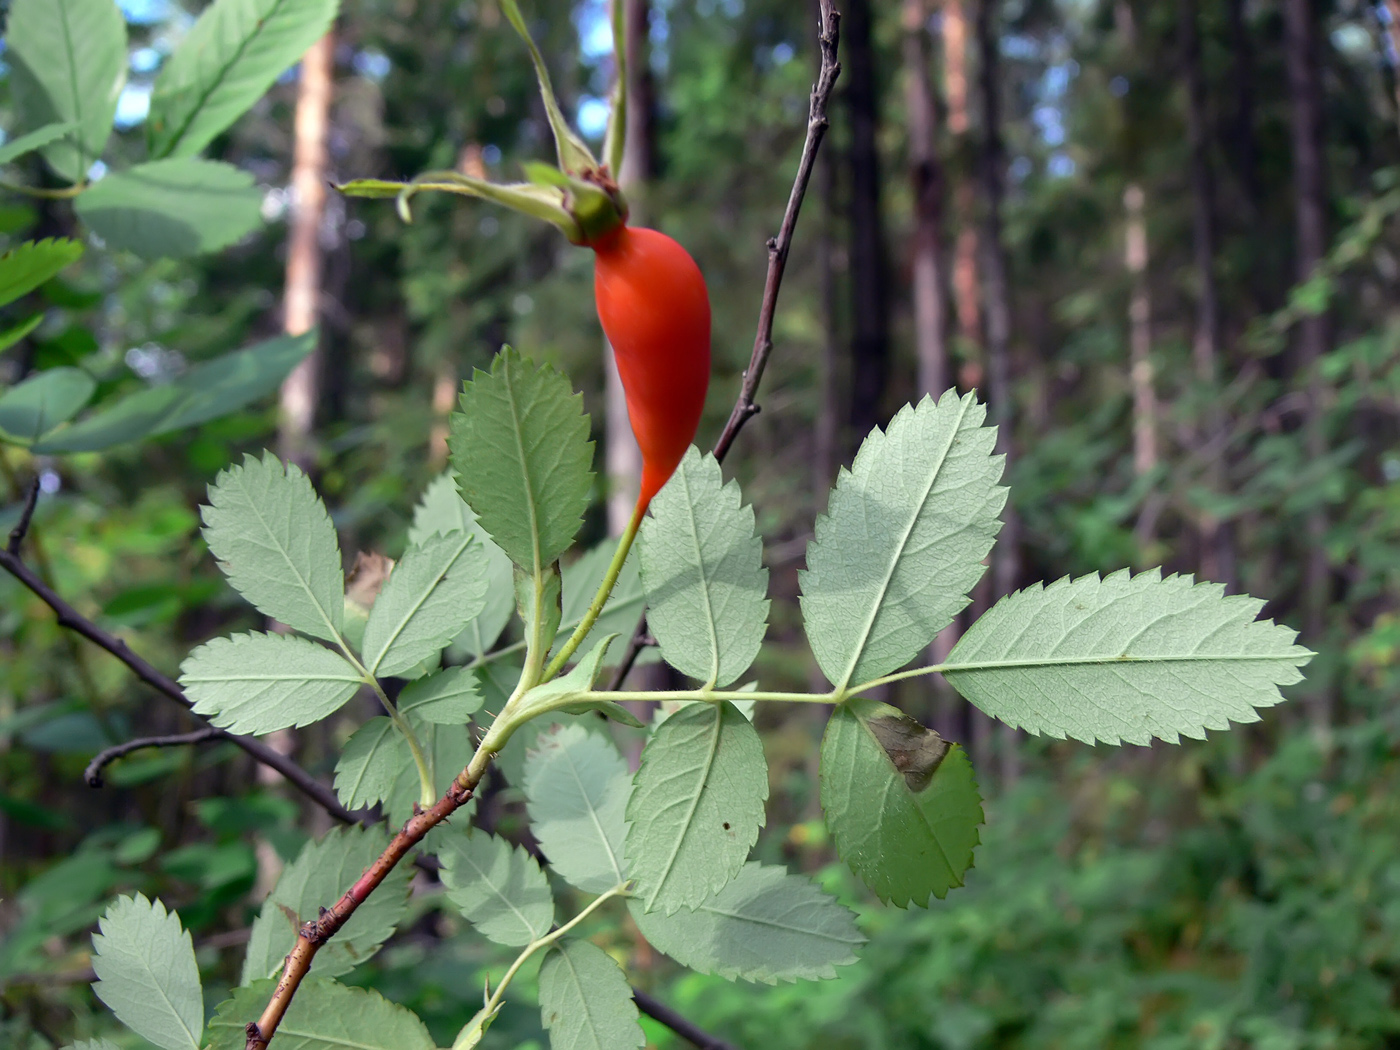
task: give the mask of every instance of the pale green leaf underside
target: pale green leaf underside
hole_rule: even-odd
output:
[[[757,656],[766,630],[768,571],[762,564],[762,542],[756,535],[753,508],[741,505],[738,483],[725,484],[718,462],[691,446],[670,481],[654,499],[639,534],[640,569],[647,596],[647,623],[667,662],[688,676],[723,688],[745,672]]]
[[[93,969],[99,980],[93,985],[97,995],[129,1029],[164,1050],[198,1050],[204,1022],[203,994],[190,934],[182,929],[177,914],[167,911],[159,900],[152,902],[139,893],[135,898],[119,897],[109,907],[99,922],[100,933],[93,935]]]
[[[584,940],[566,940],[550,948],[539,971],[539,993],[542,1025],[549,1031],[551,1050],[630,1050],[646,1045],[645,1036],[638,1022],[638,1011],[631,988],[618,964],[600,948]]]
[[[344,581],[335,528],[309,480],[295,464],[285,467],[269,452],[261,460],[247,455],[242,463],[221,472],[209,491],[210,503],[202,509],[207,543],[234,587],[260,611],[298,631],[332,642],[338,638],[344,610]]]
[[[376,716],[361,725],[347,741],[335,766],[334,787],[342,804],[351,809],[370,806],[387,798],[395,781],[411,757],[402,736],[387,716]]]
[[[525,761],[525,791],[532,830],[552,868],[572,886],[589,893],[602,893],[625,882],[627,869],[623,851],[626,832],[625,812],[631,781],[625,761],[610,741],[577,725],[558,726],[539,735]]]
[[[1190,576],[1162,577],[1159,569],[1132,576],[1124,569],[1101,580],[1096,574],[1031,588],[1006,597],[972,626],[949,656],[945,677],[960,693],[991,716],[1033,733],[1092,742],[1148,744],[1153,737],[1176,743],[1180,735],[1203,739],[1206,730],[1259,720],[1257,710],[1283,701],[1278,688],[1298,682],[1312,653],[1294,643],[1295,631],[1257,617],[1265,602],[1246,596],[1226,596],[1222,584],[1194,583]]]
[[[764,822],[764,802],[768,795],[768,774],[761,741],[752,724],[726,700],[715,704],[696,704],[681,709],[658,726],[644,750],[627,811],[629,826],[625,847],[638,899],[646,910],[660,908],[668,915],[683,907],[694,908],[732,878],[742,866]]]
[[[411,546],[393,570],[371,609],[363,640],[363,661],[370,672],[385,676],[399,674],[440,652],[484,607],[487,583],[485,555],[467,532],[459,531],[443,536],[431,536],[420,545]]]
[[[432,723],[446,725],[463,725],[481,706],[483,701],[475,671],[460,667],[446,669],[408,683],[398,696],[397,705],[401,712]]]
[[[415,510],[413,523],[408,532],[409,544],[418,545],[435,533],[445,535],[454,531],[464,531],[475,537],[485,551],[487,585],[484,606],[454,644],[454,651],[474,658],[485,653],[494,645],[513,614],[515,608],[512,564],[510,560],[478,522],[475,514],[459,495],[456,483],[450,473],[439,476],[429,485]]]
[[[1008,491],[999,485],[1005,457],[994,455],[995,428],[981,426],[987,412],[971,392],[960,398],[950,390],[936,403],[929,397],[898,412],[885,431],[873,430],[863,443],[850,471],[843,471],[831,495],[827,513],[818,519],[800,580],[804,621],[811,648],[824,674],[838,687],[858,684],[894,670],[919,654],[968,602],[967,595],[985,570],[982,561],[993,544]]]
[[[276,1033],[274,1050],[435,1050],[436,1044],[418,1016],[371,990],[347,987],[327,978],[311,975],[301,983]],[[220,1004],[208,1027],[209,1050],[245,1050],[247,1021],[260,1015],[272,994],[276,983],[268,979],[235,989],[231,998]]]
[[[42,147],[43,155],[53,170],[74,184],[84,179],[93,163],[100,158],[111,132],[117,103],[127,75],[126,26],[120,9],[113,0],[14,0],[9,10],[6,32],[6,60],[10,67],[11,88],[22,129],[37,130],[55,123],[74,124],[74,129]]]
[[[856,699],[835,708],[822,742],[820,769],[822,806],[839,855],[882,900],[903,907],[911,903],[926,907],[931,894],[942,899],[952,887],[962,886],[964,873],[971,866],[983,813],[970,762],[961,748],[953,745],[922,790],[910,790],[904,772],[898,769],[869,727],[870,719],[900,716],[897,710],[875,701]]]
[[[501,838],[477,830],[464,834],[454,834],[443,841],[439,854],[443,863],[442,878],[449,898],[483,935],[494,942],[510,946],[522,946],[547,933],[554,921],[554,903],[545,875],[535,860],[522,847],[514,847]]]
[[[225,248],[261,226],[263,194],[251,174],[226,163],[194,158],[154,160],[107,176],[77,198],[73,207],[81,219],[112,248],[128,250],[144,259],[185,258]]]
[[[425,722],[411,714],[406,716],[432,766],[434,791],[439,798],[445,793],[449,784],[467,765],[475,749],[470,729],[465,725],[437,725]],[[420,780],[406,743],[400,738],[400,755],[397,774],[385,800],[385,809],[391,826],[400,827],[412,816],[414,804],[420,801]],[[465,806],[458,810],[455,819],[466,825],[477,804],[474,796]],[[446,829],[441,827],[429,833],[431,837]]]
[[[635,921],[651,946],[697,972],[770,984],[835,977],[835,967],[856,962],[856,949],[866,940],[856,926],[854,914],[803,876],[789,874],[781,867],[748,862],[736,877],[693,910],[683,909],[668,917],[658,911],[646,912],[634,901],[628,903]]]
[[[296,63],[306,50],[329,29],[340,0],[218,0],[208,6],[160,71],[151,94],[148,135],[152,157],[196,154],[252,106],[284,71]]]
[[[270,634],[250,633],[215,639],[195,649],[182,664],[180,681],[197,713],[207,716],[212,723],[236,733],[256,735],[317,722],[340,708],[363,683],[356,669],[337,653],[304,639]]]
[[[581,397],[574,393],[567,378],[548,366],[538,367],[508,347],[495,357],[490,373],[477,370],[461,395],[461,411],[452,417],[451,452],[460,490],[480,522],[511,560],[528,574],[540,573],[571,545],[590,501],[593,448]]]
[[[295,943],[299,923],[316,918],[320,907],[329,907],[342,896],[389,844],[388,834],[380,827],[357,827],[333,828],[321,841],[308,841],[292,864],[287,864],[252,927],[240,983],[245,985],[276,974]],[[312,972],[331,977],[345,973],[373,955],[393,933],[406,908],[411,866],[402,863],[392,872],[340,930],[315,956]]]

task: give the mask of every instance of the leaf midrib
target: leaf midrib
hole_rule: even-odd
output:
[[[417,599],[400,618],[399,622],[391,631],[368,669],[371,674],[376,673],[383,660],[409,623],[453,568],[471,542],[472,536],[468,533],[464,533],[464,538],[444,567],[436,573]]]
[[[565,749],[562,753],[574,778],[581,799],[587,804],[589,816],[606,851],[618,884],[627,881],[620,860],[598,816],[598,809],[584,784],[571,754]],[[602,790],[605,798],[612,782],[611,777]]]
[[[718,749],[723,723],[723,704],[715,704],[710,706],[715,715],[713,737],[699,779],[698,786],[691,800],[691,804],[681,827],[681,832],[676,837],[670,854],[654,889],[647,899],[646,910],[650,911],[654,906],[657,898],[669,878],[677,857],[692,825],[699,801],[706,789],[709,777]]]
[[[711,669],[707,685],[712,686],[718,681],[720,671],[720,652],[713,604],[710,597],[708,576],[704,548],[700,540],[694,507],[690,494],[689,477],[683,465],[676,475],[683,491],[687,522],[696,554],[696,568],[699,579],[699,588],[704,610],[705,623],[709,633],[711,660]]]

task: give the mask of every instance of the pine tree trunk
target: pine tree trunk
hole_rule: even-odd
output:
[[[965,389],[980,386],[983,380],[980,356],[983,339],[978,266],[978,230],[973,218],[976,206],[974,184],[967,172],[955,168],[953,192],[955,214],[959,223],[951,275],[958,334],[963,343],[962,352],[968,355],[957,378],[959,386]],[[969,79],[967,66],[968,26],[963,0],[942,0],[942,34],[944,66],[944,85],[948,111],[947,124],[955,153],[966,153],[961,147],[970,130]]]
[[[903,0],[904,47],[910,174],[914,206],[911,278],[915,342],[920,392],[939,396],[949,385],[950,377],[947,341],[947,309],[943,263],[943,211],[944,171],[938,147],[937,122],[938,116],[929,69],[928,30],[929,10],[925,0]]]

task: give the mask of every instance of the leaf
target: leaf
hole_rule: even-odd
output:
[[[718,461],[691,447],[668,483],[651,503],[651,516],[643,521],[639,536],[641,577],[646,589],[648,626],[659,644],[663,658],[676,669],[713,687],[728,685],[746,671],[758,654],[766,629],[768,571],[762,564],[762,542],[755,535],[754,510],[741,504],[738,483],[724,484]]]
[[[79,1040],[73,1043],[66,1045],[62,1050],[121,1050],[116,1045],[104,1038],[99,1039],[87,1040]]]
[[[452,416],[451,453],[462,495],[476,513],[481,524],[516,565],[529,574],[539,575],[572,544],[590,500],[593,449],[581,396],[572,391],[568,379],[548,366],[538,367],[507,346],[494,358],[489,374],[477,369],[461,395],[461,412]]]
[[[387,716],[376,716],[361,725],[347,741],[335,766],[334,788],[342,804],[351,809],[369,806],[386,799],[405,762],[411,763],[411,756],[401,735]]]
[[[484,607],[454,644],[454,651],[473,658],[483,655],[495,644],[514,612],[513,570],[510,560],[478,522],[475,514],[460,496],[451,473],[438,476],[427,488],[415,511],[413,524],[408,533],[409,543],[417,545],[433,534],[447,534],[455,530],[467,531],[480,543],[485,553],[487,587]]]
[[[339,654],[302,638],[260,633],[249,633],[214,639],[194,650],[181,666],[180,682],[193,704],[193,710],[234,733],[256,735],[317,722],[340,708],[364,683],[358,671]]]
[[[961,398],[950,390],[935,404],[930,397],[897,413],[885,433],[875,429],[864,441],[850,471],[843,471],[831,495],[827,514],[818,518],[800,581],[802,610],[809,642],[823,673],[839,689],[877,677],[908,663],[968,602],[967,594],[985,570],[982,563],[1001,525],[997,518],[1008,492],[999,484],[1005,457],[994,455],[995,429],[981,426],[986,410],[970,393]]]
[[[585,940],[569,939],[554,945],[546,955],[539,972],[539,993],[542,1025],[549,1031],[551,1050],[624,1050],[646,1046],[646,1038],[638,1021],[639,1011],[633,999],[633,992],[618,964],[603,950]]]
[[[340,0],[217,0],[209,5],[162,68],[152,90],[148,120],[149,149],[152,157],[191,156],[198,153],[253,105],[332,25]]]
[[[232,413],[275,390],[298,363],[315,347],[316,332],[293,337],[278,337],[198,365],[175,382],[138,391],[45,438],[34,446],[36,453],[53,453],[98,451],[130,441],[196,425]]]
[[[372,990],[347,987],[324,977],[310,976],[302,981],[277,1030],[275,1050],[434,1050],[436,1044],[421,1020],[409,1010],[393,1003]],[[208,1026],[209,1050],[245,1050],[247,1022],[259,1016],[274,992],[275,982],[266,980],[235,989],[230,999],[219,1005]]]
[[[83,255],[84,247],[80,242],[62,238],[49,238],[38,241],[24,242],[0,255],[0,306],[7,305],[42,285]]]
[[[397,707],[405,715],[411,714],[428,722],[446,725],[464,725],[481,706],[483,699],[479,690],[475,672],[461,667],[444,670],[413,681],[404,688],[397,699]]]
[[[555,907],[545,875],[536,861],[522,848],[481,830],[444,836],[438,855],[444,866],[441,875],[449,898],[486,938],[508,946],[523,946],[547,933],[553,924]]]
[[[1265,602],[1246,596],[1225,596],[1223,584],[1193,583],[1192,576],[1167,576],[1157,568],[1132,577],[1125,569],[1100,580],[1096,574],[1035,587],[1007,596],[973,625],[949,655],[945,677],[964,696],[991,716],[1030,732],[1094,742],[1147,744],[1154,736],[1175,743],[1181,735],[1204,739],[1205,731],[1258,720],[1257,710],[1283,701],[1278,687],[1296,683],[1313,653],[1293,643],[1297,633],[1270,620],[1256,620]]]
[[[49,124],[7,141],[0,149],[0,165],[6,165],[57,140],[78,129],[78,124],[74,122],[61,122]]]
[[[389,845],[389,835],[380,825],[332,828],[320,841],[307,841],[294,861],[285,867],[252,925],[240,983],[246,985],[276,974],[295,944],[300,924],[317,918],[321,907],[329,908],[342,897]],[[406,911],[412,865],[400,863],[354,913],[338,933],[318,951],[312,964],[312,972],[324,976],[335,976],[346,973],[375,954],[393,932]]]
[[[411,546],[393,570],[370,611],[362,648],[366,668],[373,674],[388,676],[398,674],[439,653],[485,606],[487,564],[483,552],[473,545],[473,537],[462,530],[443,536],[431,536],[421,545]]]
[[[589,893],[602,893],[626,882],[627,866],[624,857],[627,800],[632,783],[626,763],[610,741],[575,724],[540,733],[526,758],[524,785],[532,832],[553,869],[574,887]]]
[[[286,467],[269,452],[260,460],[246,454],[243,463],[223,470],[209,490],[209,505],[202,508],[205,538],[232,585],[263,613],[300,632],[334,642],[338,640],[344,605],[344,581],[335,529],[311,483],[294,463]]]
[[[476,748],[466,725],[436,725],[420,721],[411,715],[407,718],[432,766],[435,792],[439,798],[445,793],[450,783],[467,765]],[[385,799],[385,809],[391,826],[401,826],[413,815],[414,805],[420,801],[421,788],[420,779],[405,741],[400,737],[401,756],[398,763],[398,774]],[[455,813],[455,820],[467,822],[476,805],[474,798]],[[430,833],[430,846],[433,837],[446,828],[439,828]]]
[[[44,321],[45,314],[41,312],[32,316],[27,319],[0,332],[0,353],[27,337]]]
[[[100,158],[112,129],[118,98],[125,83],[127,67],[127,38],[124,18],[114,0],[12,0],[6,27],[6,62],[10,65],[12,91],[22,127],[43,131],[54,123],[73,124],[77,127],[43,147],[43,154],[50,167],[73,184],[84,180],[92,164]]]
[[[964,873],[971,865],[983,814],[970,763],[961,748],[922,738],[914,721],[888,705],[865,699],[856,699],[836,706],[823,739],[820,762],[821,802],[838,854],[881,900],[905,908],[910,902],[926,908],[930,894],[942,899],[952,887],[961,886]],[[886,740],[895,741],[896,754],[887,751]]]
[[[638,900],[647,912],[659,907],[668,915],[683,907],[695,908],[739,872],[763,824],[768,778],[762,743],[752,724],[727,701],[682,708],[660,725],[645,746],[626,814],[630,824],[625,845]]]
[[[111,248],[128,250],[143,259],[184,258],[212,252],[236,242],[262,225],[262,191],[254,184],[253,175],[225,163],[193,158],[154,160],[107,176],[75,199],[75,213]]]
[[[634,899],[628,905],[639,930],[653,947],[699,973],[766,983],[836,977],[835,967],[856,962],[856,948],[866,941],[856,926],[854,914],[805,877],[789,874],[781,867],[748,862],[735,878],[693,910],[683,909],[668,917],[659,911],[645,912]]]
[[[81,369],[62,367],[41,372],[0,394],[0,431],[26,442],[35,440],[78,412],[91,396],[96,386],[90,375]]]
[[[190,933],[182,929],[178,916],[139,893],[134,898],[122,896],[111,904],[99,922],[100,933],[93,935],[93,969],[99,979],[92,985],[96,994],[130,1030],[165,1050],[198,1050],[204,1023],[203,995]]]

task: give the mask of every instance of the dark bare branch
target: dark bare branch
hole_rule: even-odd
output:
[[[101,788],[104,784],[103,771],[107,765],[135,751],[148,748],[163,748],[202,743],[227,737],[225,732],[213,726],[187,733],[138,738],[107,748],[94,757],[84,771],[84,780],[90,788]]]
[[[7,550],[10,555],[18,557],[24,539],[29,529],[36,506],[40,490],[40,479],[37,474],[30,484],[23,509],[19,521],[10,533]]]

